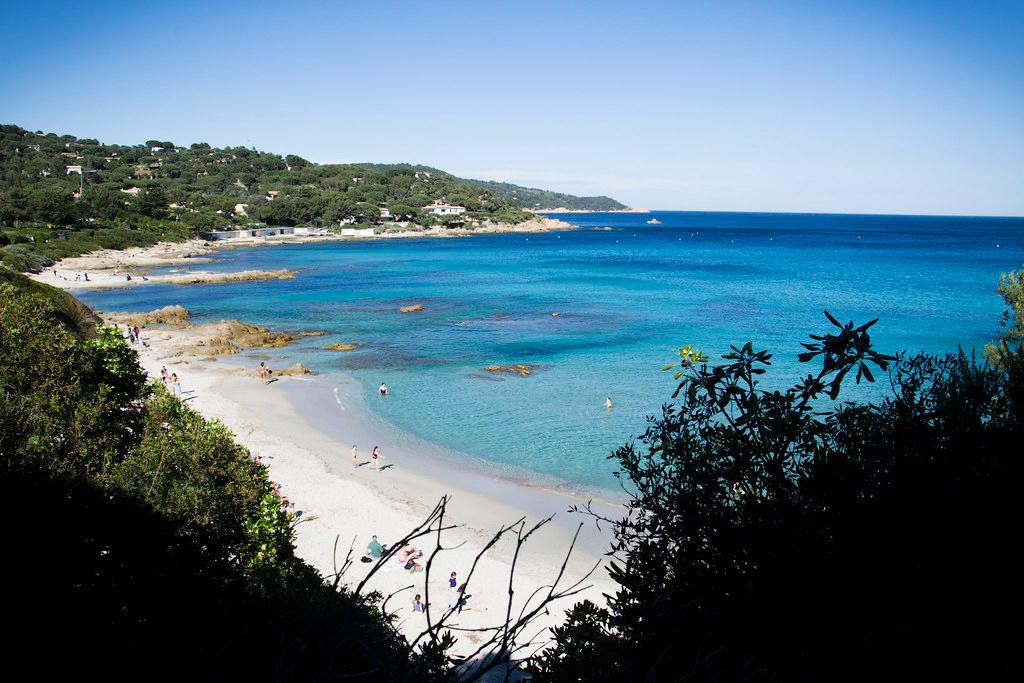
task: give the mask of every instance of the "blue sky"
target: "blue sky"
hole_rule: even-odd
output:
[[[468,176],[498,179],[581,194],[609,194],[631,205],[665,209],[1024,215],[1024,2],[582,2],[211,2],[5,2],[0,27],[0,122],[122,144],[152,139],[246,146],[323,161],[419,162]]]

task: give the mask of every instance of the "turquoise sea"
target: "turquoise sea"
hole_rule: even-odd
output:
[[[220,261],[196,269],[292,268],[301,271],[294,280],[197,286],[153,285],[121,290],[75,292],[98,310],[149,310],[172,303],[186,306],[197,320],[235,318],[283,330],[327,330],[326,337],[305,338],[280,352],[251,354],[278,363],[300,361],[321,373],[322,383],[344,376],[358,380],[367,406],[402,431],[472,458],[483,469],[591,489],[616,488],[607,455],[645,429],[645,419],[670,398],[675,382],[660,367],[673,361],[673,348],[691,342],[715,357],[747,339],[774,352],[774,367],[764,378],[765,386],[786,386],[802,372],[794,357],[807,334],[829,329],[821,310],[859,322],[880,316],[874,335],[879,351],[978,349],[996,334],[1002,305],[993,292],[999,274],[1024,266],[1024,219],[845,215],[656,212],[649,214],[573,214],[556,216],[577,226],[575,230],[543,234],[482,235],[470,238],[335,242],[225,250],[214,254]],[[483,372],[486,365],[530,363],[539,367],[529,378]],[[885,389],[850,385],[845,398],[870,398]],[[322,351],[322,345],[338,342],[359,344],[352,353]],[[400,305],[423,304],[421,313],[399,314]],[[392,389],[386,401],[374,395],[382,380]],[[607,394],[613,399],[612,411],[602,408]]]

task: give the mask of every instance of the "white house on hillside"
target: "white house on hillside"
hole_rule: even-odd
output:
[[[82,174],[82,165],[66,165],[66,175],[69,175],[73,173]]]
[[[466,211],[465,207],[456,205],[450,205],[439,200],[436,201],[424,207],[424,210],[430,214],[443,216],[460,215]]]

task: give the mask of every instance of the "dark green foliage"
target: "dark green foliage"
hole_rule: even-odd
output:
[[[132,350],[110,328],[89,329],[67,295],[0,269],[0,482],[18,519],[9,526],[0,576],[9,596],[4,608],[12,627],[5,662],[11,671],[31,670],[37,679],[67,678],[92,669],[108,680],[239,680],[323,681],[349,679],[439,681],[448,667],[443,651],[415,654],[378,607],[378,597],[331,586],[294,555],[292,518],[282,510],[263,467],[218,423],[208,422],[160,389],[152,396]]]
[[[32,280],[25,276],[4,268],[0,268],[0,284],[10,284],[17,290],[30,293],[34,296],[43,300],[51,307],[55,321],[82,339],[91,339],[97,336],[96,330],[101,321],[93,311],[67,292]]]
[[[140,370],[111,369],[126,360],[125,355],[135,355],[121,342],[113,352],[101,342],[83,341],[65,326],[57,323],[58,312],[51,302],[20,289],[14,284],[3,282],[0,286],[0,404],[0,453],[11,462],[45,463],[48,469],[63,476],[91,476],[100,474],[138,442],[139,414],[127,402],[143,398]]]
[[[803,359],[821,361],[821,370],[787,391],[763,391],[757,383],[771,356],[748,345],[734,348],[719,366],[693,361],[694,352],[683,353],[678,404],[667,405],[638,443],[621,448],[613,455],[630,498],[628,517],[617,522],[611,575],[621,586],[606,609],[579,605],[558,633],[558,644],[536,664],[537,680],[780,680],[992,680],[1010,677],[1011,632],[1002,618],[1017,611],[1020,593],[1009,555],[1020,519],[1012,487],[1019,477],[1024,407],[1018,374],[983,365],[964,355],[900,357],[891,367],[892,396],[874,405],[835,404],[827,399],[850,373],[866,379],[892,361],[872,352],[866,328],[846,325],[833,334],[815,337]]]

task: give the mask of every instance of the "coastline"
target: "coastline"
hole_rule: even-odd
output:
[[[541,529],[525,546],[516,563],[516,595],[525,598],[555,578],[581,517],[566,514],[569,505],[585,503],[588,498],[523,482],[487,476],[483,468],[463,467],[430,453],[430,444],[409,440],[361,406],[359,385],[343,375],[282,377],[264,386],[252,370],[237,364],[239,360],[255,366],[256,359],[241,357],[234,363],[207,357],[178,354],[173,341],[189,337],[189,329],[147,328],[143,336],[149,346],[138,349],[141,363],[151,376],[159,376],[162,365],[179,375],[188,394],[187,403],[208,418],[221,420],[249,450],[261,458],[301,515],[296,525],[298,554],[327,577],[342,564],[351,542],[356,559],[374,533],[384,542],[394,542],[421,522],[442,496],[449,495],[448,518],[461,526],[446,533],[443,550],[431,578],[430,595],[435,608],[446,607],[448,571],[456,569],[463,578],[476,554],[500,526],[524,517],[531,523],[555,513],[555,521]],[[459,616],[458,625],[469,628],[491,626],[503,620],[513,544],[502,541],[483,557],[473,578],[472,609]],[[600,602],[602,593],[613,593],[616,587],[607,576],[600,557],[609,544],[589,523],[570,559],[563,584],[577,580],[598,563],[602,564],[586,582],[591,588],[579,596],[553,605],[534,630],[560,624],[563,612],[584,597]],[[424,573],[410,574],[399,567],[377,573],[369,587],[386,595],[410,585],[407,598],[393,600],[405,635],[415,637],[425,623],[406,606],[414,593],[424,594]],[[342,579],[353,586],[365,576],[369,565],[355,562]],[[384,469],[378,472],[368,464],[371,446],[381,445]],[[331,408],[330,430],[309,405]],[[461,638],[454,652],[465,653],[475,648],[471,638]],[[359,467],[353,468],[350,455],[352,443],[359,444]],[[597,503],[606,514],[616,513],[613,505]],[[330,399],[335,388],[336,406],[325,405]],[[428,554],[432,546],[421,540]]]
[[[296,236],[292,235],[236,238],[217,241],[194,239],[181,242],[162,242],[146,247],[132,247],[124,250],[102,249],[75,257],[65,258],[38,273],[25,274],[40,282],[66,290],[124,287],[163,283],[186,285],[224,282],[291,278],[296,274],[291,271],[265,271],[217,272],[195,271],[185,274],[148,275],[149,269],[179,265],[186,266],[217,261],[207,255],[220,250],[242,247],[273,246],[321,242],[354,242],[395,239],[471,237],[475,235],[509,233],[542,233],[576,229],[572,224],[556,219],[536,217],[521,224],[486,224],[475,229],[434,227],[419,231],[409,230],[386,232],[367,237],[333,234],[314,236]],[[89,281],[75,279],[79,273],[88,273]],[[125,278],[126,273],[132,275],[131,281]]]
[[[538,215],[551,214],[580,214],[601,213],[624,214],[642,214],[651,213],[652,209],[637,207],[628,207],[621,209],[602,210],[588,209],[572,209],[564,207],[558,207],[547,209],[523,209],[524,211]]]

